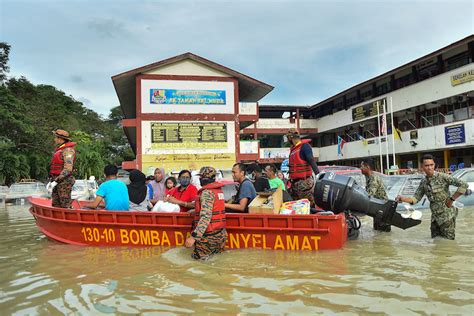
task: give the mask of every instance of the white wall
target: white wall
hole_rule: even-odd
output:
[[[257,109],[258,107],[256,102],[239,102],[239,114],[248,115],[257,115]]]
[[[155,80],[141,79],[141,86],[142,113],[203,113],[226,114],[235,114],[234,101],[234,82],[204,81],[194,81],[172,80]],[[167,89],[190,90],[225,90],[226,98],[225,104],[221,105],[202,104],[152,104],[150,101],[150,89]]]
[[[290,148],[260,148],[260,159],[277,158],[289,158],[289,156]],[[313,156],[315,157],[319,157],[319,148],[312,148],[313,150]]]
[[[228,77],[230,76],[217,70],[200,63],[196,62],[192,60],[183,60],[183,61],[164,66],[147,72],[145,74],[173,75],[183,75],[188,76],[192,75],[197,76],[209,76]]]
[[[262,119],[262,118],[258,120],[257,124],[257,128],[264,129],[283,129],[281,128],[287,129],[292,128],[296,128],[296,123],[290,123],[290,121],[288,118],[284,119],[272,119],[274,118],[266,119]],[[248,127],[248,129],[252,129],[256,126],[253,124]]]
[[[392,97],[394,112],[414,107],[423,104],[474,90],[474,81],[469,82],[455,86],[451,86],[451,76],[474,68],[472,63],[454,70],[420,82],[384,95],[378,96],[377,98],[365,101],[353,106],[347,111],[343,110],[336,113],[313,121],[314,125],[310,128],[318,128],[319,132],[327,131],[352,124],[352,109],[358,106],[372,102],[387,97],[387,102],[389,102],[389,98]],[[361,120],[357,122],[362,122],[365,120]]]
[[[414,140],[418,145],[414,148],[410,143],[410,131],[402,132],[401,135],[402,141],[395,139],[395,153],[397,154],[424,151],[444,149],[450,149],[459,147],[474,146],[474,119],[471,119],[437,126],[418,129],[418,139]],[[328,146],[319,148],[320,161],[329,161],[341,159],[341,160],[348,159],[379,155],[379,147],[378,143],[366,145],[359,141],[345,143],[343,150],[343,157],[337,157],[337,145]],[[453,145],[446,145],[445,140],[445,127],[464,123],[465,135],[465,143]],[[389,134],[389,153],[392,153],[392,136]],[[382,154],[386,153],[386,147],[385,142],[382,142]],[[372,140],[377,138],[367,139]]]

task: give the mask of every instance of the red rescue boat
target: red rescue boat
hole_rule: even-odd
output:
[[[39,228],[46,236],[60,242],[76,245],[87,246],[183,246],[186,238],[190,235],[193,217],[186,213],[128,212],[124,212],[100,210],[81,210],[77,201],[72,205],[77,209],[65,209],[52,207],[49,199],[30,197],[31,206],[30,211],[34,217]],[[347,240],[347,227],[344,214],[330,215],[272,215],[227,213],[226,218],[226,223],[228,234],[227,249],[253,248],[275,250],[312,251],[341,248]]]

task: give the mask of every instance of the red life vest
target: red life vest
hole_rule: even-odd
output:
[[[208,233],[216,231],[226,227],[225,204],[224,194],[221,188],[225,185],[221,183],[213,182],[203,187],[198,191],[198,195],[196,199],[195,208],[194,226],[196,226],[199,221],[200,217],[201,205],[200,197],[203,190],[209,190],[213,192],[215,196],[215,198],[212,210],[212,215],[211,220],[205,232]]]
[[[50,176],[52,177],[56,177],[60,174],[64,167],[64,162],[62,153],[64,149],[69,147],[74,149],[74,146],[77,144],[73,142],[67,142],[55,148],[55,152],[53,155],[50,166]],[[74,151],[74,162],[76,159],[76,154]]]
[[[305,139],[295,146],[292,146],[290,150],[289,161],[289,179],[305,179],[312,176],[312,170],[310,165],[306,161],[301,158],[300,153],[301,147],[305,144],[312,141],[309,139]]]

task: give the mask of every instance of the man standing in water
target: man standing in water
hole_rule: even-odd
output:
[[[380,177],[376,176],[373,171],[375,167],[374,161],[371,158],[366,160],[362,161],[360,168],[362,173],[365,177],[366,181],[366,186],[365,188],[369,196],[379,199],[384,200],[389,200],[383,183]],[[380,218],[376,217],[375,216],[373,224],[373,229],[381,231],[390,232],[391,230],[391,225],[384,224],[380,223]]]
[[[312,149],[309,144],[312,140],[308,139],[301,140],[299,133],[296,129],[290,129],[286,136],[291,145],[289,160],[289,175],[291,186],[289,192],[295,200],[300,199],[307,199],[311,202],[311,206],[315,205],[313,190],[315,181],[313,177],[313,172],[318,175],[319,171],[316,163],[314,160]]]
[[[73,176],[73,167],[76,157],[75,147],[76,143],[72,142],[69,134],[66,130],[58,129],[53,131],[54,137],[54,141],[57,146],[53,155],[50,166],[50,176],[52,181],[49,185],[49,190],[51,190],[52,203],[52,207],[71,208],[71,194],[72,188],[75,182],[75,178]]]
[[[455,240],[455,225],[457,214],[457,209],[453,207],[453,203],[457,198],[465,193],[469,185],[462,180],[453,177],[447,174],[435,172],[435,166],[434,157],[428,153],[422,157],[421,164],[426,176],[422,180],[413,197],[409,197],[397,196],[397,201],[413,204],[417,203],[425,194],[430,202],[430,208],[432,213],[431,222],[431,238],[439,236],[443,238]],[[450,185],[458,187],[457,191],[451,196],[449,190]]]
[[[216,176],[216,170],[212,167],[202,167],[200,171],[200,180],[202,188],[198,192],[198,196],[196,200],[195,207],[194,229],[190,237],[186,240],[185,245],[188,249],[194,246],[192,257],[199,260],[207,260],[211,255],[223,252],[227,238],[225,211],[225,204],[224,194],[222,190],[223,184],[215,182]]]

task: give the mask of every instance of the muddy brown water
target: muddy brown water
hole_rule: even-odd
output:
[[[229,251],[204,263],[192,261],[189,250],[184,248],[111,248],[79,247],[57,243],[47,238],[39,231],[26,205],[0,209],[0,314],[5,315],[45,315],[64,314],[87,315],[126,314],[253,314],[309,314],[352,315],[389,314],[408,315],[447,314],[472,315],[474,310],[474,249],[473,245],[474,207],[465,207],[458,218],[456,241],[431,239],[429,233],[429,210],[423,210],[424,223],[405,232],[394,227],[391,233],[374,232],[371,227],[372,219],[363,217],[361,234],[358,240],[347,242],[343,249],[334,251],[304,252],[258,250],[237,250]]]

